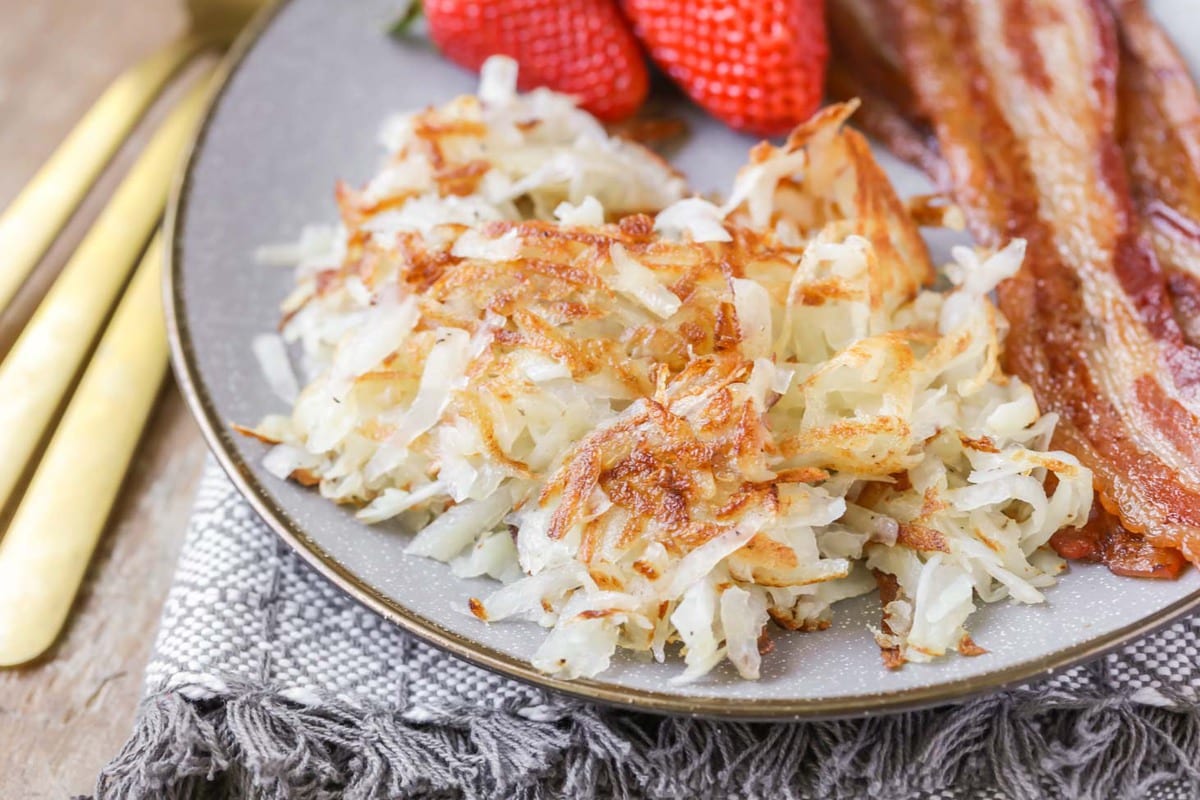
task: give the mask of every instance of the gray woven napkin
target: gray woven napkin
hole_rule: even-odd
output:
[[[175,581],[167,601],[134,734],[98,779],[97,798],[526,798],[924,798],[978,800],[1001,798],[1151,798],[1169,800],[1200,797],[1200,616],[1185,620],[1103,659],[1020,689],[926,711],[863,720],[784,724],[736,724],[637,714],[572,701],[488,673],[421,643],[350,600],[312,570],[263,524],[216,467],[210,465],[202,484]]]

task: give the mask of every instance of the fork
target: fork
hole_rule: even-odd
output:
[[[159,287],[164,246],[157,233],[172,176],[206,108],[210,92],[211,69],[201,76],[155,133],[42,301],[0,365],[0,510],[13,504],[23,476],[37,465],[0,541],[0,668],[35,660],[53,644],[64,624],[158,392],[168,360]],[[2,313],[128,135],[175,74],[207,48],[226,48],[267,0],[185,0],[191,22],[187,33],[117,77],[0,218],[0,309]],[[103,336],[40,460],[37,451],[103,327]],[[137,269],[106,329],[105,320],[135,264]]]

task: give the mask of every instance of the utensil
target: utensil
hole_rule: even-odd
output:
[[[208,88],[203,81],[196,85],[162,124],[60,274],[0,366],[0,506],[6,504],[90,348],[129,272],[161,217],[172,176],[205,106]]]
[[[191,25],[186,33],[121,74],[94,104],[29,183],[0,216],[0,313],[4,310],[129,133],[172,76],[205,47],[228,42],[262,4],[262,0],[186,0]]]
[[[161,302],[153,284],[160,272],[161,246],[155,243],[142,255],[142,264],[108,327],[0,543],[0,666],[14,666],[36,657],[54,640],[64,621],[136,445],[166,368]],[[160,220],[170,180],[201,115],[210,92],[211,82],[202,78],[164,121],[79,247],[0,366],[0,505],[7,501],[28,466],[128,274]]]
[[[40,463],[21,504],[0,543],[0,666],[27,662],[49,647],[63,624],[153,405],[167,367],[167,349],[161,299],[162,240],[156,236],[144,256]]]
[[[306,222],[337,219],[331,191],[337,178],[360,182],[382,158],[375,135],[388,113],[423,107],[475,89],[474,77],[446,63],[422,43],[389,41],[380,31],[391,1],[288,0],[233,72],[205,126],[169,216],[173,219],[168,324],[176,373],[206,436],[226,470],[252,505],[297,552],[349,594],[406,629],[466,659],[512,676],[588,699],[671,712],[751,718],[789,718],[874,713],[939,703],[1021,682],[1091,657],[1200,606],[1200,573],[1192,568],[1177,583],[1121,579],[1096,566],[1073,565],[1042,606],[991,605],[972,618],[972,635],[990,653],[975,658],[955,657],[893,671],[884,668],[868,626],[879,624],[879,605],[873,596],[837,605],[831,629],[811,634],[777,633],[760,682],[743,681],[724,669],[695,685],[674,687],[666,680],[680,669],[620,656],[610,671],[592,680],[567,682],[540,675],[527,661],[545,635],[536,625],[517,622],[486,625],[463,613],[467,598],[494,591],[494,581],[457,579],[447,566],[404,554],[409,537],[400,527],[367,527],[313,491],[272,477],[261,465],[266,446],[231,432],[229,423],[255,424],[263,415],[287,411],[266,382],[250,348],[253,336],[276,328],[278,303],[293,287],[289,272],[253,264],[256,248],[296,236]],[[686,118],[691,136],[672,159],[701,191],[724,190],[752,144],[684,107],[664,112]],[[1200,63],[1200,20],[1178,12],[1168,26],[1194,63]],[[880,155],[906,195],[930,189],[916,172]],[[1152,5],[1167,14],[1169,2]]]
[[[157,240],[141,255],[161,217],[171,177],[207,102],[211,83],[204,76],[164,121],[45,297],[0,366],[0,509],[10,502],[139,255],[142,263],[126,292],[0,543],[0,667],[19,664],[37,657],[54,641],[66,618],[156,396],[167,362],[158,289],[162,246]],[[130,130],[173,75],[205,46],[228,44],[264,2],[260,0],[186,0],[191,23],[188,32],[117,79],[0,218],[0,312],[6,306]]]

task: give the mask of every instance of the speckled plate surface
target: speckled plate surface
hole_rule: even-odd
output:
[[[821,633],[780,635],[758,682],[743,682],[727,667],[688,687],[673,687],[666,680],[681,668],[619,657],[611,670],[596,680],[565,682],[541,676],[526,663],[544,633],[530,622],[485,624],[460,612],[468,596],[488,592],[488,582],[456,579],[445,565],[405,555],[406,531],[363,525],[315,493],[276,479],[259,466],[265,446],[232,433],[228,422],[254,423],[266,413],[283,411],[264,381],[249,347],[254,334],[275,328],[278,303],[291,287],[290,271],[256,265],[251,254],[261,244],[291,240],[307,222],[335,219],[332,187],[338,177],[357,183],[370,176],[381,157],[375,134],[388,112],[438,103],[474,88],[475,77],[447,64],[423,44],[391,41],[384,32],[400,3],[394,0],[287,0],[244,41],[190,159],[171,214],[174,236],[167,294],[175,368],[209,443],[240,489],[275,530],[337,585],[396,624],[471,661],[526,681],[596,700],[670,712],[750,718],[788,718],[869,714],[943,702],[1017,683],[1093,656],[1200,605],[1200,575],[1192,569],[1177,583],[1124,580],[1096,567],[1073,567],[1042,606],[992,605],[972,617],[971,633],[990,653],[976,658],[954,657],[893,672],[884,669],[867,625],[879,618],[875,597],[840,604],[832,628]],[[753,142],[685,110],[693,135],[673,160],[701,190],[722,190]],[[1152,2],[1195,63],[1200,62],[1200,18],[1188,12],[1190,0]],[[925,184],[916,173],[889,159],[886,164],[904,191],[921,191]]]

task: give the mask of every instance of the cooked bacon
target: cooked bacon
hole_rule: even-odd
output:
[[[1121,48],[1118,77],[1118,137],[1142,231],[1149,237],[1164,271],[1175,318],[1185,341],[1192,346],[1200,342],[1200,173],[1200,103],[1186,67],[1164,32],[1153,22],[1140,0],[1111,0],[1118,17]],[[1063,556],[1102,561],[1119,574],[1147,577],[1175,577],[1183,562],[1171,551],[1152,545],[1101,509],[1085,529],[1060,531],[1053,543]],[[871,76],[872,63],[894,63],[900,28],[872,23],[885,17],[886,0],[835,0],[830,11],[831,27],[841,26],[841,38],[859,43],[834,52],[844,72],[852,73],[858,86]],[[912,93],[908,86],[899,92],[893,87],[889,95],[894,101],[872,115],[859,115],[858,123],[904,158],[925,169],[936,181],[947,176],[935,144],[914,157],[912,148],[896,142],[892,130],[916,130],[929,123],[913,104],[902,101]],[[1194,418],[1179,420],[1194,429]],[[936,162],[932,168],[927,164],[931,154]]]
[[[857,98],[864,102],[855,115],[853,123],[881,142],[894,154],[926,172],[939,187],[948,185],[948,177],[930,121],[918,113],[895,35],[895,26],[887,24],[886,0],[832,0],[827,8],[832,59],[827,71],[827,92],[833,99],[847,101]]]
[[[1013,324],[1005,355],[1006,367],[1031,384],[1042,407],[1062,415],[1055,443],[1074,453],[1094,471],[1101,502],[1131,531],[1143,533],[1151,545],[1177,547],[1194,563],[1200,563],[1200,350],[1186,340],[1171,305],[1170,282],[1160,262],[1161,243],[1144,234],[1134,193],[1144,186],[1158,199],[1167,167],[1157,158],[1146,166],[1149,179],[1128,177],[1117,137],[1119,43],[1113,13],[1098,0],[1001,0],[991,4],[961,0],[892,0],[900,44],[920,111],[932,121],[954,190],[973,234],[984,244],[997,247],[1016,236],[1029,241],[1025,267],[999,290],[1001,308]],[[1137,86],[1173,55],[1135,2],[1120,4],[1126,28],[1126,46],[1143,60],[1125,86]],[[1194,145],[1195,116],[1180,112],[1149,125],[1173,128],[1181,153]],[[1176,79],[1137,102],[1163,102],[1182,93]],[[1124,136],[1142,143],[1152,150],[1152,130]],[[1167,238],[1175,247],[1182,237],[1174,233]]]
[[[1189,344],[1200,345],[1200,99],[1184,62],[1163,30],[1153,21],[1140,0],[1112,0],[1120,23],[1120,66],[1118,80],[1118,134],[1130,182],[1131,193],[1139,214],[1143,232],[1153,245],[1168,280],[1167,291],[1172,300],[1176,321]]]
[[[1187,563],[1177,550],[1153,546],[1141,536],[1128,530],[1102,508],[1097,506],[1093,510],[1087,524],[1080,528],[1062,529],[1051,537],[1050,544],[1060,556],[1069,559],[1104,563],[1114,574],[1130,577],[1168,579],[1176,579]]]

